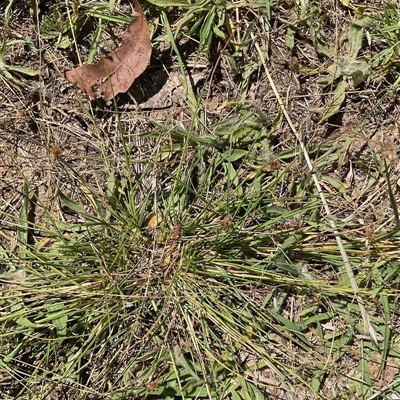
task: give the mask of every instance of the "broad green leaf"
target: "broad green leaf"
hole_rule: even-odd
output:
[[[325,176],[321,178],[321,180],[337,190],[338,192],[342,194],[343,198],[347,200],[347,201],[351,201],[351,198],[348,192],[348,188],[345,183],[340,180],[336,179],[333,177],[327,176]]]
[[[117,0],[110,0],[109,3],[109,8],[111,12],[113,12],[115,7],[115,1]]]
[[[310,76],[319,74],[320,72],[320,68],[315,66],[300,66],[299,71],[302,75],[310,75]]]
[[[15,321],[16,323],[21,326],[27,328],[43,328],[48,326],[45,324],[41,324],[33,323],[28,319],[26,315],[28,315],[28,310],[25,306],[21,298],[19,300],[10,307],[11,314],[11,318],[12,317],[14,313],[16,318]]]
[[[279,247],[279,253],[283,253],[288,249],[289,249],[295,245],[302,237],[300,234],[296,235],[297,234],[289,234],[284,241]]]
[[[327,67],[325,71],[326,71],[327,74],[318,79],[318,84],[322,86],[326,86],[331,85],[335,80],[343,75],[342,66],[343,63],[335,61],[337,62],[333,63]]]
[[[333,98],[330,104],[326,107],[322,109],[321,110],[323,114],[323,116],[319,122],[319,124],[321,124],[326,121],[334,115],[339,111],[341,106],[345,99],[346,95],[345,88],[346,90],[346,82],[342,79],[338,84],[335,90]]]
[[[9,19],[11,11],[11,8],[15,0],[9,0],[9,2],[4,11],[4,17],[6,25],[10,24],[9,23]]]
[[[6,69],[10,71],[14,71],[17,72],[30,76],[38,76],[39,74],[39,70],[34,70],[27,67],[10,65],[6,64],[8,65],[3,64]]]
[[[348,37],[348,55],[350,60],[354,60],[357,58],[358,54],[362,47],[363,36],[364,28],[357,24],[351,24],[349,28]]]
[[[286,37],[286,45],[290,52],[292,52],[293,49],[295,44],[295,37],[294,39],[295,32],[296,31],[289,27],[288,26]]]
[[[359,19],[355,22],[352,24],[365,28],[370,28],[375,26],[376,24],[376,20],[372,18],[367,16],[368,17],[364,17],[361,19]],[[384,29],[383,27],[382,31]]]
[[[215,125],[214,130],[215,134],[225,136],[231,135],[233,131],[234,131],[240,127],[242,127],[241,126],[243,122],[241,121],[236,117],[231,117],[233,118],[228,118],[225,120]]]
[[[322,370],[318,369],[316,372],[314,377],[311,382],[311,385],[315,392],[318,393],[320,392],[321,385],[325,375],[325,372]]]
[[[242,158],[248,154],[248,152],[247,150],[239,149],[232,149],[227,151],[222,154],[222,158],[226,160],[227,161],[233,162],[238,160]]]
[[[339,68],[342,74],[343,75],[351,77],[353,81],[354,87],[356,87],[366,80],[371,74],[371,69],[368,63],[364,60],[355,60],[348,62],[342,59],[339,62]]]
[[[61,49],[66,49],[70,47],[72,43],[72,41],[69,37],[65,36],[63,36],[58,42],[56,46]]]
[[[232,164],[230,162],[226,162],[222,164],[224,165],[226,172],[228,181],[235,186],[237,186],[239,183],[239,179],[236,171]]]
[[[217,26],[213,26],[213,33],[218,37],[223,40],[227,40],[225,33],[220,30]]]
[[[319,53],[327,56],[330,57],[334,56],[335,50],[328,45],[326,39],[325,33],[322,27],[318,26],[311,25],[310,28],[310,35],[316,51]]]
[[[304,324],[302,325],[308,326],[313,324],[317,322],[323,322],[332,319],[334,315],[332,312],[324,312],[326,313],[316,314],[306,319],[302,322]],[[315,311],[314,312],[320,307],[316,305],[315,306],[311,306],[315,309],[311,311]]]
[[[24,316],[20,316],[15,322],[19,325],[23,327],[30,328],[42,328],[47,326],[33,323],[26,317]]]
[[[304,343],[308,345],[310,344],[303,333],[300,330],[298,326],[287,318],[277,312],[271,311],[272,315],[283,325],[284,325],[287,330],[293,333]]]
[[[47,307],[48,313],[49,311],[48,319],[50,319],[55,326],[57,330],[57,332],[59,336],[66,336],[67,330],[68,317],[68,313],[65,309],[65,304],[61,302],[53,304],[49,304]]]
[[[67,207],[71,210],[79,214],[81,214],[85,213],[85,209],[84,209],[83,205],[80,204],[74,201],[64,194],[58,189],[56,194]]]
[[[232,398],[231,396],[232,400],[243,400],[242,396],[237,392],[236,391],[232,391],[231,394]]]

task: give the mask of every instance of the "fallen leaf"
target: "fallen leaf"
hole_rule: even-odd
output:
[[[143,13],[142,8],[137,0],[135,0],[135,14],[131,23],[123,34],[121,45],[116,49],[111,51],[107,56],[100,59],[96,64],[92,64],[79,67],[65,73],[65,78],[71,83],[86,92],[91,99],[103,97],[106,102],[113,98],[118,93],[126,92],[137,77],[143,73],[149,62],[152,48],[146,18]]]

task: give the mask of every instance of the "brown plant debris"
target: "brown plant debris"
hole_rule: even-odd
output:
[[[86,92],[91,99],[102,97],[105,101],[109,101],[118,93],[126,92],[137,77],[141,75],[147,67],[151,56],[152,48],[146,19],[141,6],[137,0],[135,0],[135,14],[131,23],[123,34],[121,45],[116,49],[111,51],[107,56],[100,59],[97,63],[78,67],[65,73],[65,78],[71,83]]]

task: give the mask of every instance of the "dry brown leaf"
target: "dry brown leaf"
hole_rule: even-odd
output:
[[[145,224],[146,227],[151,228],[153,229],[158,227],[161,223],[163,219],[161,213],[157,212],[158,213],[151,213],[150,216],[146,219]]]
[[[65,73],[66,79],[71,83],[84,91],[93,99],[99,97],[103,97],[107,102],[119,93],[126,92],[137,77],[143,73],[149,62],[152,48],[146,18],[143,13],[142,7],[137,0],[135,0],[135,14],[131,23],[122,36],[122,43],[117,49],[110,52],[107,56],[100,59],[96,64],[92,64],[79,67]]]

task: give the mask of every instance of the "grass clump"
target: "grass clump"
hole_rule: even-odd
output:
[[[130,9],[124,2],[31,2],[30,8],[15,0],[0,7],[4,19],[0,71],[4,109],[0,117],[2,192],[0,240],[1,325],[0,357],[2,394],[7,399],[144,399],[385,398],[399,391],[398,304],[397,117],[396,8],[394,4],[363,6],[325,2],[193,2],[152,0],[143,4],[151,26],[154,53],[150,67],[130,92],[110,104],[87,100],[82,93],[66,85],[60,74],[79,61],[92,62],[106,49],[115,47],[113,30],[129,21]],[[17,33],[25,25],[24,36]]]

